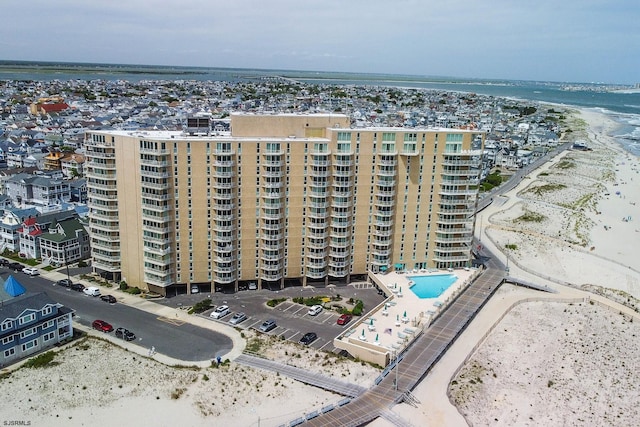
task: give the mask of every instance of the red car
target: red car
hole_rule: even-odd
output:
[[[345,325],[351,321],[352,319],[352,315],[346,314],[342,314],[337,320],[337,324],[340,325]]]
[[[92,327],[97,330],[107,333],[113,331],[113,326],[108,323],[102,320],[96,320],[92,322]]]

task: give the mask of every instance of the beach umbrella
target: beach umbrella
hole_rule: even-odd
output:
[[[407,313],[405,309],[403,316],[405,319],[407,317]]]
[[[370,325],[373,326],[374,322],[373,318],[370,318]]]
[[[397,314],[397,321],[399,321],[399,314]]]
[[[379,342],[379,338],[378,334],[376,334],[375,341],[375,342]]]
[[[361,336],[363,339],[365,336],[365,332],[364,328],[363,328]]]

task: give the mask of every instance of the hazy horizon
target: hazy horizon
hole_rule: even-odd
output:
[[[632,84],[640,83],[640,18],[640,5],[622,0],[583,0],[516,2],[506,0],[437,2],[432,0],[400,0],[394,3],[378,0],[343,2],[335,0],[297,2],[292,0],[215,2],[188,0],[159,4],[150,0],[132,0],[95,3],[77,0],[32,0],[27,15],[23,3],[13,2],[3,5],[3,24],[0,28],[0,59],[30,61],[285,70],[382,74],[503,80]]]

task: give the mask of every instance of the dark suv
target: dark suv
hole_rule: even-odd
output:
[[[71,289],[76,291],[83,292],[85,288],[86,287],[82,284],[78,283],[72,283],[70,286]]]
[[[22,270],[25,266],[22,264],[18,262],[10,262],[7,267],[12,270],[17,271],[22,271]]]
[[[74,284],[73,283],[70,279],[60,279],[62,280],[58,280],[55,284],[61,286],[66,287],[70,287]]]

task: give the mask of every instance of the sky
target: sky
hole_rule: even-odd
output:
[[[32,0],[28,1],[4,0],[0,6],[0,60],[17,60],[196,66],[381,73],[472,78],[640,84],[640,2],[633,0],[249,0]]]

